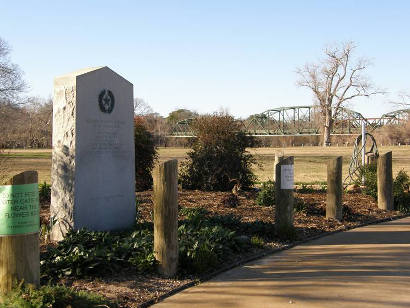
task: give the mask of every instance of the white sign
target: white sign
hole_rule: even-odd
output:
[[[281,165],[281,189],[293,189],[294,187],[294,165]]]

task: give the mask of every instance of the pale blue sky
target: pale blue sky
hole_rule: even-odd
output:
[[[177,108],[186,108],[200,112],[212,112],[224,108],[237,117],[243,117],[275,107],[312,104],[312,95],[307,89],[297,88],[295,70],[306,63],[318,60],[325,45],[350,39],[358,45],[355,55],[368,57],[374,63],[367,73],[375,84],[391,93],[387,96],[354,102],[352,108],[368,116],[378,116],[396,108],[385,102],[395,98],[397,92],[410,89],[408,74],[410,70],[410,5],[408,1],[239,1],[120,1],[39,1],[1,0],[0,34],[12,47],[12,60],[20,66],[30,87],[29,95],[48,96],[52,94],[53,77],[85,67],[106,65],[134,83],[134,95],[142,98],[157,112],[164,115]]]

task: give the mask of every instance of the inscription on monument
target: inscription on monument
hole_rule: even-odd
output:
[[[113,120],[105,120],[89,119],[88,122],[91,125],[90,130],[95,132],[95,138],[91,146],[92,150],[95,152],[116,152],[121,150],[121,143],[119,137],[119,135],[125,125],[125,121]]]

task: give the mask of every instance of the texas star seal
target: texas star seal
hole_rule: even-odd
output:
[[[115,101],[113,93],[110,90],[106,89],[105,89],[100,92],[98,99],[99,106],[101,111],[108,114],[112,112],[114,107]]]

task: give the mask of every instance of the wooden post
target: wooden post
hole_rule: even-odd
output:
[[[283,153],[281,153],[275,152],[275,158],[273,174],[274,174],[273,179],[275,182],[276,180],[276,168],[277,164],[283,160]]]
[[[339,220],[343,219],[342,218],[342,195],[343,191],[342,180],[342,159],[344,159],[340,156],[336,158],[329,160],[327,166],[327,191],[326,214],[326,218],[331,218]]]
[[[368,153],[370,154],[366,154],[366,165],[371,165],[376,163],[376,155],[375,157],[374,153]]]
[[[275,175],[276,173],[275,190],[275,224],[276,232],[280,235],[284,235],[288,234],[293,231],[293,224],[294,212],[293,208],[294,202],[294,197],[293,193],[294,185],[294,158],[295,157],[291,156],[286,158],[283,157],[276,166]]]
[[[394,210],[393,197],[393,187],[392,164],[392,152],[390,151],[385,154],[380,155],[377,161],[377,178],[378,200],[378,208],[386,210]]]
[[[166,277],[172,277],[177,273],[178,257],[178,199],[177,160],[170,160],[160,164],[154,169],[154,253],[156,258],[159,263],[158,270],[160,274]]]
[[[39,233],[38,232],[30,234],[0,236],[0,293],[6,293],[11,290],[15,283],[24,280],[25,283],[34,285],[37,288],[40,284],[40,263],[39,240]],[[26,171],[15,176],[6,184],[11,185],[31,184],[38,183],[38,176],[36,171]]]

